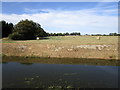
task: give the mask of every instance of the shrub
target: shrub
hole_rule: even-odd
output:
[[[16,32],[9,35],[9,37],[10,39],[15,40],[24,40],[24,39],[23,35]]]

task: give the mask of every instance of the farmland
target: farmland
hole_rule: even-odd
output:
[[[1,44],[2,42],[2,54],[6,56],[16,56],[33,57],[46,57],[53,58],[51,57],[62,58],[88,58],[105,59],[118,59],[118,36],[100,36],[100,38],[98,41],[97,37],[99,36],[52,36],[39,40],[10,40],[6,38],[3,38]]]

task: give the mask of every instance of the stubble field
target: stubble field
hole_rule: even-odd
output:
[[[105,59],[118,59],[118,40],[118,36],[100,36],[100,39],[96,39],[99,37],[98,36],[52,36],[39,40],[22,40],[16,41],[10,40],[6,38],[2,39],[1,43],[2,49],[2,54],[6,56],[17,56],[34,57],[46,57],[53,58],[51,57],[62,58],[88,58]]]

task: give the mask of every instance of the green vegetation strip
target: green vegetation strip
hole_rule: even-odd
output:
[[[2,63],[13,62],[18,62],[22,64],[30,65],[34,63],[38,63],[51,64],[77,64],[90,65],[94,65],[109,66],[120,66],[120,60],[108,60],[100,59],[102,60],[98,59],[87,59],[83,58],[79,59],[73,58],[52,58],[38,57],[12,57],[4,56],[2,59]]]

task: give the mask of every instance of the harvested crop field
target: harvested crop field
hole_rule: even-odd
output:
[[[52,58],[50,57],[65,58],[90,58],[107,59],[118,59],[118,36],[100,36],[98,40],[98,36],[51,36],[44,39],[38,40],[27,40],[17,41],[9,40],[6,38],[3,39],[1,43],[2,47],[2,54],[8,56],[17,56],[34,57],[47,57]]]

